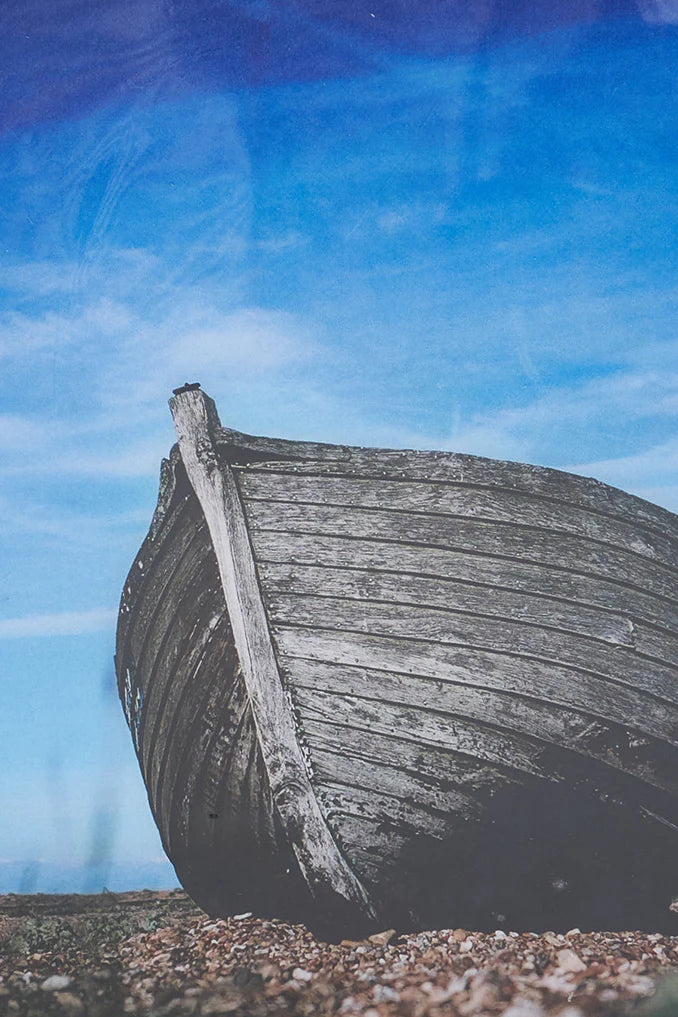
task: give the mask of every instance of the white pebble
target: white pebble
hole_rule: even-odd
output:
[[[68,988],[72,983],[72,978],[65,975],[51,975],[41,983],[41,989],[45,991],[58,991]]]

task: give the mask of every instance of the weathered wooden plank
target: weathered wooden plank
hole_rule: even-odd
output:
[[[138,578],[133,611],[133,623],[128,627],[125,642],[121,648],[121,656],[135,661],[137,669],[145,676],[146,668],[139,666],[144,657],[148,641],[155,636],[157,627],[164,628],[167,616],[171,615],[178,592],[186,583],[190,583],[200,568],[200,564],[209,552],[206,540],[206,527],[194,527],[188,513],[184,512],[175,518],[176,525],[171,543],[165,543],[151,561],[140,559],[137,563]]]
[[[381,704],[370,700],[344,699],[327,693],[310,696],[303,712],[303,732],[309,744],[330,745],[323,738],[325,733],[318,725],[329,725],[354,738],[354,743],[367,753],[371,735],[382,735],[410,740],[416,744],[448,750],[527,774],[557,781],[560,776],[555,772],[547,773],[542,763],[543,745],[535,738],[496,729],[488,725],[462,717],[453,717],[422,712],[414,726],[411,709],[390,703],[387,713],[381,710]]]
[[[622,769],[603,753],[597,756],[595,750],[587,754],[539,739],[537,733],[523,734],[493,726],[485,721],[459,716],[454,718],[422,712],[415,722],[411,710],[396,704],[365,700],[352,701],[329,694],[317,694],[304,710],[304,726],[310,751],[342,751],[377,761],[385,739],[403,744],[411,742],[422,750],[446,748],[472,756],[493,766],[503,766],[513,771],[515,786],[533,787],[535,779],[572,788],[585,797],[641,805],[670,822],[678,822],[678,815],[675,794],[626,769]],[[500,785],[499,798],[510,794],[510,783]],[[484,799],[486,806],[492,800],[491,796]]]
[[[366,816],[357,816],[351,813],[338,813],[332,826],[351,864],[365,881],[376,889],[384,884],[390,874],[390,867],[397,865],[397,860],[404,854],[411,839],[411,833],[406,834],[396,826],[373,820]]]
[[[137,650],[133,635],[140,629],[142,634],[146,627],[149,611],[144,602],[151,589],[165,587],[165,580],[160,570],[166,575],[171,571],[176,560],[181,558],[194,535],[195,527],[186,527],[186,519],[190,514],[183,498],[176,497],[162,518],[161,528],[154,540],[147,536],[129,572],[122,592],[116,640],[116,657],[121,660],[131,652],[135,654]]]
[[[678,609],[662,599],[616,582],[611,582],[595,576],[579,575],[555,567],[453,550],[407,546],[400,544],[359,539],[348,536],[330,536],[287,533],[283,538],[274,531],[259,530],[253,533],[253,545],[260,573],[269,562],[291,567],[296,565],[367,570],[376,574],[388,573],[405,578],[413,576],[473,585],[484,591],[502,589],[550,599],[565,604],[605,610],[628,615],[635,621],[640,619],[659,628],[659,638],[666,629],[678,635]]]
[[[676,516],[669,511],[597,480],[538,466],[488,459],[450,452],[429,452],[371,449],[339,449],[335,454],[323,447],[315,457],[310,449],[301,453],[302,460],[291,468],[300,475],[320,473],[349,478],[356,477],[394,480],[465,484],[521,491],[536,497],[576,505],[603,514],[616,516],[674,539],[677,525]],[[288,468],[285,460],[295,456],[294,443],[280,443],[286,454],[281,456],[281,462],[270,461],[257,463],[256,470],[275,472]],[[268,455],[276,455],[275,450],[271,448]]]
[[[271,618],[276,629],[292,625],[327,630],[328,634],[342,633],[362,633],[373,638],[385,636],[395,641],[389,648],[390,657],[395,651],[407,655],[409,641],[416,641],[419,650],[435,661],[450,660],[449,648],[458,647],[517,658],[517,665],[507,661],[504,681],[525,662],[541,662],[560,666],[565,684],[577,683],[578,691],[588,698],[590,710],[595,710],[600,696],[605,694],[604,683],[629,686],[671,704],[678,704],[678,669],[638,655],[632,646],[606,644],[586,637],[507,620],[489,618],[418,606],[288,594],[269,598]],[[335,639],[332,644],[340,655],[335,659],[344,661],[353,644],[350,640],[346,650]],[[462,654],[457,665],[463,674],[465,659]],[[629,640],[634,635],[630,627]]]
[[[223,711],[214,717],[213,723],[204,725],[198,732],[198,736],[191,739],[184,737],[171,748],[168,758],[172,766],[172,774],[166,777],[163,792],[167,791],[167,805],[163,805],[163,815],[169,828],[173,846],[178,849],[191,847],[191,803],[201,787],[206,767],[214,760],[215,770],[220,771],[218,778],[220,787],[222,782],[232,782],[234,778],[232,762],[233,756],[239,749],[247,725],[251,723],[251,716],[244,682],[234,682],[227,695]],[[211,786],[208,793],[216,798],[217,789]]]
[[[456,786],[444,785],[442,781],[435,784],[422,780],[417,773],[405,770],[400,766],[392,767],[381,761],[368,760],[342,751],[338,752],[314,746],[312,756],[314,785],[319,788],[319,797],[323,804],[325,814],[330,822],[337,804],[327,792],[328,787],[340,784],[345,788],[357,787],[411,803],[428,810],[432,810],[444,815],[455,813],[480,816],[481,810],[479,800]]]
[[[678,566],[678,523],[674,539],[644,531],[636,521],[632,524],[569,504],[541,499],[518,491],[469,485],[398,481],[302,474],[250,468],[239,473],[240,486],[248,500],[258,500],[318,504],[480,519],[534,527],[541,530],[574,534],[614,546],[650,559],[661,559],[673,567]]]
[[[489,589],[483,585],[455,580],[354,568],[349,569],[316,567],[264,561],[259,563],[258,570],[263,589],[273,600],[287,594],[319,593],[324,596],[415,605],[422,604],[476,615],[516,621],[585,636],[616,645],[629,645],[631,637],[636,652],[678,665],[678,637],[638,621],[632,621],[625,613],[599,609],[546,597],[534,592],[526,593],[500,589]]]
[[[366,787],[361,783],[346,784],[339,780],[329,781],[322,783],[321,794],[326,812],[333,816],[353,815],[366,818],[375,823],[386,824],[395,829],[410,835],[414,834],[444,837],[460,818],[454,813],[443,813],[414,801],[400,796],[392,796],[375,789]]]
[[[301,868],[312,891],[337,893],[364,915],[375,916],[364,889],[349,868],[330,834],[309,780],[296,735],[293,717],[283,689],[262,603],[240,498],[230,467],[220,466],[214,442],[214,429],[220,425],[213,402],[199,391],[182,391],[171,402],[183,463],[204,512],[213,543],[239,658],[275,803]]]
[[[294,677],[294,688],[303,688],[311,698],[314,690],[358,697],[380,698],[416,709],[432,709],[453,715],[466,714],[464,707],[477,711],[478,718],[508,726],[515,722],[528,734],[538,732],[540,738],[552,733],[556,738],[566,738],[574,744],[579,739],[591,739],[604,754],[615,753],[615,745],[628,756],[632,755],[627,744],[629,739],[645,750],[638,755],[667,755],[678,776],[678,757],[672,758],[678,744],[678,711],[655,701],[648,701],[634,691],[615,687],[603,690],[600,704],[595,713],[586,710],[581,692],[558,679],[557,675],[540,675],[538,668],[521,676],[519,672],[506,674],[490,661],[466,672],[445,671],[432,675],[424,673],[402,673],[382,667],[366,667],[321,660],[292,657],[282,652],[281,663]],[[604,732],[611,725],[617,729],[605,739]]]
[[[478,798],[485,801],[494,796],[497,789],[505,789],[539,780],[539,776],[527,774],[503,763],[493,763],[455,750],[448,746],[433,746],[416,739],[411,731],[392,734],[372,731],[369,741],[365,740],[363,730],[306,719],[305,736],[313,764],[314,781],[325,759],[355,759],[358,767],[365,765],[374,767],[376,771],[393,771],[395,775],[392,779],[406,786],[411,779],[417,786],[430,788],[432,793],[458,790],[469,799]]]
[[[137,665],[138,672],[146,675],[147,687],[144,698],[140,738],[142,749],[142,767],[147,770],[149,756],[154,750],[159,719],[165,711],[165,705],[168,695],[175,695],[180,691],[182,675],[186,666],[190,669],[201,656],[210,639],[212,629],[216,626],[223,612],[216,601],[213,589],[203,585],[198,572],[186,588],[182,599],[171,601],[174,611],[168,613],[165,626],[156,628],[149,639],[144,657]],[[181,666],[182,659],[186,654],[192,662]]]
[[[295,675],[295,698],[303,726],[308,712],[312,715],[319,702],[332,704],[325,697],[348,698],[347,716],[354,716],[354,727],[364,729],[363,700],[392,704],[409,711],[409,730],[418,730],[423,715],[430,713],[485,723],[498,729],[538,739],[602,761],[655,786],[673,793],[678,792],[678,737],[674,725],[673,744],[662,743],[661,733],[644,719],[638,719],[618,708],[592,716],[576,708],[576,704],[561,704],[528,698],[500,686],[480,688],[389,672],[327,664],[314,666],[313,662],[298,660],[290,663]]]
[[[237,662],[228,620],[224,616],[213,632],[201,656],[184,658],[179,667],[159,723],[162,733],[156,739],[154,751],[150,754],[146,778],[150,798],[162,813],[169,813],[171,789],[178,778],[169,761],[170,747],[182,742],[184,746],[181,764],[193,770],[201,765],[203,748],[207,751],[207,740],[229,715],[231,701],[235,694]]]
[[[285,533],[305,533],[323,535],[347,533],[359,538],[454,549],[560,567],[579,574],[596,575],[606,579],[613,579],[665,598],[673,604],[677,603],[676,585],[677,571],[662,563],[653,562],[583,537],[545,532],[538,529],[477,520],[396,513],[373,509],[338,508],[331,506],[250,501],[246,504],[250,526]]]
[[[664,822],[676,822],[678,817],[675,797],[639,778],[617,770],[607,762],[541,742],[534,736],[521,736],[462,718],[455,718],[457,748],[431,743],[424,733],[405,727],[389,729],[385,718],[376,715],[368,731],[339,722],[331,713],[323,719],[320,715],[305,718],[305,734],[311,753],[331,753],[355,757],[380,766],[385,764],[415,773],[420,780],[426,774],[434,787],[458,786],[491,809],[493,802],[517,801],[523,794],[530,798],[541,795],[552,801],[563,787],[583,797],[608,802],[625,802],[628,807],[653,811]],[[473,745],[479,731],[482,749],[478,752]]]

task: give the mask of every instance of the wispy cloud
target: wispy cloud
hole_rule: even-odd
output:
[[[638,8],[644,21],[650,24],[678,24],[678,4],[677,0],[638,0]]]
[[[673,511],[678,511],[678,439],[673,438],[665,442],[653,445],[636,454],[589,462],[570,464],[564,468],[572,472],[594,477],[612,485],[634,493],[651,501],[659,503]]]
[[[87,611],[32,615],[15,618],[0,619],[0,639],[10,639],[80,635],[108,630],[115,624],[117,613],[114,609],[99,608]]]

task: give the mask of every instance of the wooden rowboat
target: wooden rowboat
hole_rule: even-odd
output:
[[[221,427],[213,401],[193,384],[177,390],[170,403],[179,439],[162,468],[158,507],[123,590],[115,658],[120,693],[161,839],[183,885],[201,906],[217,916],[244,910],[301,920],[330,931],[409,926],[676,928],[669,905],[678,888],[678,516],[590,479],[541,468],[448,453],[377,450],[250,437]]]

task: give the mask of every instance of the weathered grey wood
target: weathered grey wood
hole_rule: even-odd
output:
[[[297,681],[295,696],[302,724],[315,713],[319,703],[328,703],[331,710],[335,699],[347,702],[345,717],[353,717],[353,726],[364,730],[367,739],[373,734],[365,725],[364,708],[370,718],[372,706],[364,707],[364,701],[383,703],[386,710],[391,704],[408,711],[408,730],[418,730],[422,723],[434,723],[439,715],[457,719],[464,718],[491,725],[497,729],[538,739],[605,762],[652,785],[678,794],[678,735],[674,733],[672,747],[661,745],[661,732],[652,730],[652,724],[620,709],[596,712],[595,716],[576,709],[576,696],[571,705],[563,705],[564,695],[555,703],[532,699],[500,687],[481,688],[409,675],[328,664],[314,667],[310,661],[295,661],[292,665]],[[642,751],[632,751],[634,744]],[[655,761],[648,764],[647,755]]]
[[[162,735],[157,738],[155,750],[150,756],[146,779],[151,799],[162,814],[170,815],[174,785],[179,781],[189,782],[191,774],[199,768],[209,750],[214,733],[225,724],[232,711],[232,701],[240,691],[241,680],[238,675],[232,636],[228,622],[225,618],[214,631],[205,652],[194,662],[186,659],[177,673],[184,680],[175,682],[177,690],[174,696],[168,699],[165,710],[167,719],[162,728]],[[189,775],[182,774],[182,769],[189,771]]]
[[[523,734],[489,724],[480,719],[439,715],[422,711],[415,721],[411,709],[396,704],[365,700],[352,700],[337,696],[316,693],[304,706],[304,722],[313,751],[332,748],[331,733],[335,731],[335,745],[344,743],[356,754],[375,759],[383,737],[395,738],[434,748],[445,746],[489,762],[510,767],[520,782],[536,777],[555,784],[571,785],[573,774],[588,772],[593,778],[589,791],[604,800],[620,788],[625,788],[626,797],[644,801],[645,806],[674,823],[678,818],[675,794],[621,767],[618,760],[549,743],[549,751],[545,751],[547,739],[540,740],[537,733]]]
[[[169,695],[177,695],[183,674],[191,675],[194,665],[201,657],[210,640],[212,630],[218,622],[222,612],[214,602],[214,592],[200,581],[200,571],[196,571],[190,584],[184,587],[184,595],[180,599],[168,598],[168,603],[175,607],[164,619],[165,624],[154,629],[153,636],[146,645],[146,652],[137,665],[138,671],[144,671],[148,674],[142,729],[143,752],[142,763],[145,768],[158,736],[158,726],[162,721]],[[187,654],[186,671],[179,667],[180,662]]]
[[[246,526],[238,493],[230,468],[219,466],[211,432],[219,423],[213,403],[202,392],[184,391],[171,401],[183,463],[205,514],[218,563],[235,641],[274,800],[302,870],[312,891],[320,892],[329,890],[343,897],[364,914],[373,914],[366,892],[345,862],[328,829],[309,780],[295,730],[293,718],[281,682],[257,582]]]
[[[366,741],[363,730],[335,724],[312,721],[306,726],[306,734],[313,756],[315,781],[321,783],[337,766],[354,761],[357,768],[365,766],[370,770],[384,773],[383,779],[388,786],[428,788],[432,794],[445,793],[461,793],[468,799],[486,800],[499,790],[524,785],[531,781],[535,786],[541,782],[541,777],[532,777],[503,763],[494,763],[455,750],[449,746],[432,746],[415,739],[412,731],[401,731],[390,734],[372,731],[370,739]]]
[[[384,718],[375,706],[369,729],[353,727],[345,712],[339,717],[333,712],[331,702],[320,700],[305,719],[305,728],[311,752],[355,757],[358,761],[412,770],[420,776],[427,776],[433,787],[459,787],[470,797],[486,804],[497,796],[517,798],[522,788],[530,796],[542,795],[546,801],[552,799],[559,787],[572,788],[584,785],[587,793],[606,801],[620,795],[638,803],[644,799],[645,806],[668,822],[675,821],[677,809],[675,797],[648,783],[644,778],[624,773],[609,764],[608,759],[585,758],[565,748],[548,746],[532,734],[524,736],[461,717],[454,718],[452,741],[446,745],[429,739],[437,739],[435,728],[418,729],[407,723],[405,710],[393,722],[393,710]]]
[[[314,780],[321,789],[320,796],[324,804],[324,811],[330,821],[336,806],[327,790],[339,783],[345,788],[357,787],[437,812],[447,816],[458,813],[480,817],[481,811],[479,801],[459,787],[443,786],[439,783],[432,785],[420,779],[416,773],[386,765],[381,761],[368,760],[348,753],[344,750],[338,752],[314,746],[313,756]]]
[[[601,689],[602,704],[592,703],[588,688],[579,689],[556,673],[545,673],[536,668],[503,672],[501,663],[482,660],[475,666],[446,669],[432,667],[433,674],[401,673],[383,668],[287,656],[283,651],[281,658],[282,666],[295,674],[295,687],[304,689],[311,698],[314,690],[358,697],[380,698],[406,706],[456,714],[474,715],[491,723],[505,724],[508,729],[518,722],[518,730],[543,736],[550,732],[557,738],[567,737],[571,742],[591,736],[593,730],[601,752],[614,754],[613,742],[621,737],[619,731],[604,744],[603,733],[610,724],[623,726],[627,738],[636,741],[651,740],[656,751],[662,743],[678,750],[677,710],[655,701],[647,701],[637,691],[614,686]],[[631,757],[624,744],[617,747]]]
[[[565,534],[554,534],[536,529],[470,519],[417,515],[379,510],[315,505],[250,501],[246,507],[251,527],[285,532],[327,535],[349,533],[358,538],[471,551],[482,554],[557,566],[579,574],[596,575],[663,596],[674,605],[678,602],[676,590],[677,571],[660,562],[653,562],[587,539]]]
[[[176,542],[177,554],[158,555],[154,560],[152,574],[140,589],[135,610],[135,624],[129,628],[126,651],[142,673],[146,673],[146,662],[157,658],[157,643],[167,628],[167,619],[172,617],[176,609],[177,590],[186,590],[201,572],[201,567],[207,556],[204,532],[191,532],[187,526],[177,533]]]
[[[371,912],[360,880],[366,879],[381,917],[426,926],[428,919],[415,912],[427,857],[439,860],[434,879],[451,901],[466,878],[465,859],[485,850],[498,821],[507,850],[519,853],[533,833],[513,827],[511,817],[538,816],[549,803],[590,819],[579,848],[606,851],[622,821],[648,837],[648,852],[671,868],[670,834],[678,834],[678,518],[603,484],[542,469],[444,453],[388,452],[253,438],[220,428],[210,399],[186,390],[175,399],[181,442],[163,466],[158,509],[123,593],[116,651],[119,684],[161,836],[189,892],[221,914],[250,909],[299,917],[306,890],[300,872],[316,867],[318,838],[298,837],[299,801],[320,819],[320,843],[338,863],[340,893],[365,915]],[[272,765],[267,743],[275,739],[280,703],[294,746],[293,768]],[[320,883],[338,891],[326,864]],[[636,875],[609,889],[613,899]]]
[[[210,720],[191,731],[179,731],[169,746],[156,794],[158,813],[163,816],[168,827],[171,852],[189,850],[194,841],[191,832],[192,804],[198,794],[215,794],[213,787],[203,789],[205,769],[216,755],[223,763],[223,771],[219,774],[220,781],[227,781],[233,788],[233,793],[237,795],[244,776],[233,767],[233,757],[242,750],[241,742],[245,736],[249,707],[244,682],[233,681],[222,693],[223,712],[212,714]]]
[[[635,520],[634,524],[561,502],[552,502],[518,491],[467,485],[414,482],[355,477],[311,476],[294,472],[274,472],[251,468],[239,472],[240,485],[248,499],[342,506],[481,519],[586,537],[652,559],[661,559],[673,567],[678,566],[678,540],[643,531]]]
[[[330,815],[352,815],[366,818],[377,823],[388,823],[408,834],[425,831],[428,835],[443,837],[449,832],[458,813],[445,813],[400,795],[389,795],[374,788],[369,788],[359,781],[349,784],[339,780],[326,780],[322,786],[322,798]]]
[[[277,531],[254,530],[252,541],[260,572],[269,562],[291,567],[298,565],[318,566],[325,569],[348,568],[368,570],[378,576],[384,572],[405,578],[413,576],[473,585],[493,596],[503,590],[513,590],[581,608],[585,612],[591,607],[627,615],[634,621],[641,619],[655,628],[660,641],[665,630],[678,635],[678,608],[663,599],[606,578],[575,573],[547,565],[487,556],[477,553],[357,539],[347,535],[338,536],[285,533],[284,540]]]
[[[584,636],[612,645],[632,645],[636,653],[678,665],[678,637],[632,619],[622,612],[605,611],[542,596],[536,592],[523,593],[488,587],[468,582],[365,569],[325,568],[263,561],[258,564],[258,572],[273,609],[278,598],[291,594],[302,595],[312,593],[324,596],[416,606],[423,604],[452,611],[501,620],[521,622],[544,629]]]
[[[277,639],[283,662],[295,675],[301,666],[296,661],[305,657],[311,661],[351,666],[396,674],[419,676],[430,680],[481,688],[502,690],[546,703],[568,705],[594,718],[618,718],[640,733],[653,734],[673,745],[677,737],[675,704],[648,695],[638,686],[624,685],[553,663],[466,646],[438,646],[427,642],[354,632],[333,632],[301,627],[277,629]]]
[[[615,645],[613,653],[609,645],[584,637],[509,621],[416,606],[289,594],[269,598],[271,617],[276,628],[299,626],[323,630],[322,637],[336,633],[363,633],[371,638],[388,637],[392,640],[387,652],[408,655],[408,641],[416,641],[418,652],[440,662],[450,662],[449,647],[458,647],[515,657],[522,661],[552,663],[564,669],[565,687],[570,680],[569,670],[578,673],[580,690],[586,689],[585,675],[591,676],[589,690],[591,704],[600,695],[605,695],[604,684],[620,684],[636,688],[669,704],[678,705],[678,673],[676,668],[637,655],[632,646]],[[346,660],[346,649],[342,652],[335,638],[338,660]],[[353,645],[353,640],[348,640],[348,652]]]
[[[389,869],[397,866],[397,860],[406,850],[411,837],[411,832],[398,829],[394,824],[386,824],[381,821],[347,812],[341,813],[337,812],[333,824],[352,865],[363,879],[372,881],[376,886],[383,885],[385,876],[389,875]]]
[[[134,657],[138,657],[140,645],[152,624],[151,616],[163,594],[168,592],[168,585],[176,572],[177,566],[191,546],[194,539],[204,544],[193,528],[188,528],[185,524],[186,510],[183,502],[177,499],[164,515],[166,523],[161,540],[147,541],[134,562],[123,591],[118,629],[117,652],[122,656],[131,653]]]
[[[281,461],[257,462],[257,469],[274,472],[287,468],[289,459],[299,455],[300,460],[291,467],[300,475],[321,473],[326,476],[375,478],[392,480],[463,484],[520,491],[548,500],[580,506],[605,515],[615,516],[673,539],[676,535],[676,518],[672,512],[596,480],[547,468],[512,462],[506,462],[450,452],[425,452],[398,450],[337,448],[337,454],[326,453],[325,446],[317,446],[319,451],[314,454],[310,448],[300,452],[303,443],[281,442],[276,444]],[[277,451],[271,446],[268,455],[273,457]]]
[[[304,708],[304,731],[310,744],[328,745],[319,724],[342,729],[342,736],[353,736],[362,750],[367,753],[372,735],[399,737],[417,744],[449,750],[497,765],[507,766],[515,772],[529,774],[549,780],[558,780],[558,775],[548,771],[540,762],[543,746],[536,739],[478,723],[466,718],[422,713],[420,722],[413,726],[410,708],[391,704],[387,712],[382,711],[380,703],[368,700],[339,702],[340,697],[317,693],[310,697]]]

